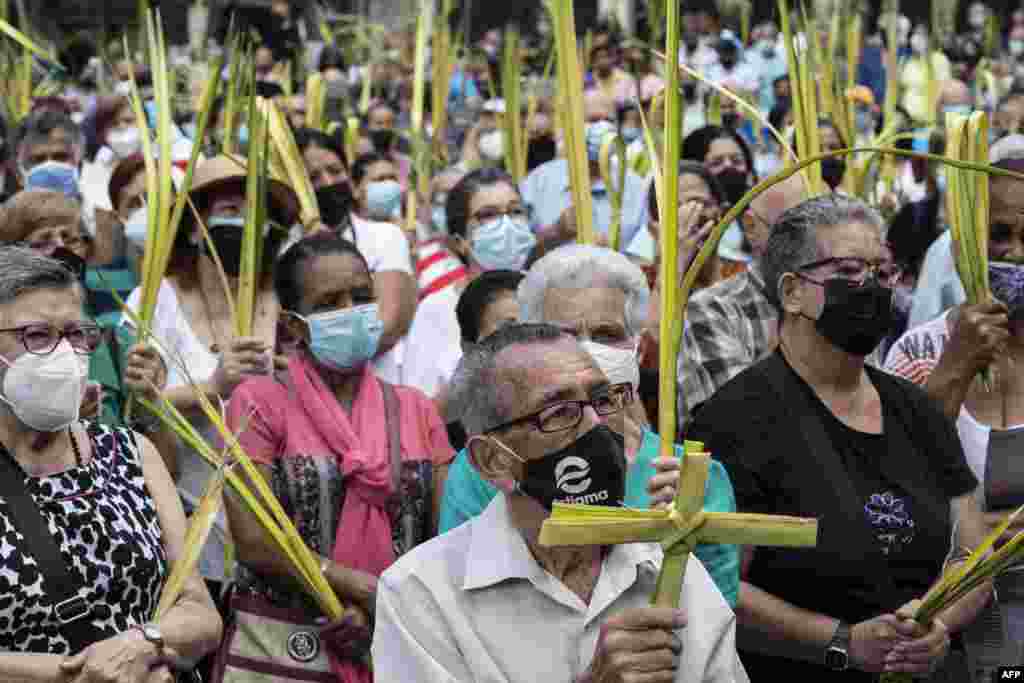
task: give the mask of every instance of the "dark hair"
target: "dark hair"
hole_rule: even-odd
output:
[[[819,117],[817,123],[819,129],[828,128],[835,132],[840,144],[840,148],[846,148],[847,146],[846,142],[839,128],[829,119],[825,117]]]
[[[708,125],[691,132],[682,143],[681,158],[685,160],[693,161],[703,164],[713,142],[724,138],[733,140],[740,148],[745,160],[749,172],[754,174],[754,161],[752,153],[748,144],[738,132],[718,126]]]
[[[777,98],[776,102],[769,115],[769,124],[781,132],[786,117],[792,109],[792,102],[790,98]]]
[[[145,158],[140,154],[135,154],[120,161],[116,166],[111,176],[108,186],[108,193],[112,208],[116,212],[120,199],[120,195],[137,174],[145,170]]]
[[[319,56],[317,70],[321,72],[330,68],[336,68],[342,71],[347,70],[347,65],[345,61],[344,54],[341,49],[334,45],[330,44],[323,47]]]
[[[105,144],[104,139],[105,134],[113,123],[116,115],[123,107],[131,107],[131,103],[127,97],[118,95],[118,96],[103,97],[99,98],[94,115],[94,128],[97,144],[101,145]]]
[[[351,169],[351,175],[354,185],[359,185],[367,175],[370,166],[376,163],[383,162],[394,164],[394,160],[387,155],[379,152],[374,151],[360,156],[353,163]]]
[[[15,142],[14,149],[16,153],[23,144],[38,144],[39,141],[48,139],[54,130],[63,130],[71,139],[71,145],[80,145],[82,136],[80,127],[66,114],[49,109],[46,109],[29,114],[19,126],[15,135]]]
[[[446,204],[447,227],[450,235],[467,238],[467,226],[470,216],[470,207],[473,197],[483,188],[502,183],[509,184],[519,195],[519,190],[513,178],[503,169],[495,167],[484,167],[474,170],[466,175],[448,192]]]
[[[503,295],[509,294],[514,295],[525,274],[518,271],[502,270],[491,270],[483,273],[471,282],[460,295],[456,308],[456,315],[463,343],[470,344],[476,343],[480,336],[480,327],[484,313],[488,307]]]
[[[685,175],[697,175],[705,182],[715,200],[722,206],[726,203],[727,199],[718,182],[703,164],[692,161],[679,161],[679,175],[680,179]],[[650,217],[655,220],[660,220],[657,196],[653,179],[648,186],[648,209]]]
[[[309,128],[299,128],[295,133],[295,141],[300,153],[304,153],[308,148],[319,148],[324,149],[333,153],[339,158],[342,164],[347,170],[349,165],[342,142],[337,135],[332,136],[318,130]]]
[[[307,264],[317,257],[335,254],[348,254],[354,256],[369,271],[369,267],[365,258],[358,249],[355,244],[330,231],[322,231],[303,238],[289,247],[277,262],[274,275],[274,287],[282,310],[301,312],[303,293],[303,273]]]

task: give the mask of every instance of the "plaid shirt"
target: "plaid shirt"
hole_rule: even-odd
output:
[[[712,397],[716,391],[734,377],[771,353],[777,344],[779,312],[765,297],[763,279],[757,266],[752,264],[749,269],[696,293],[687,306],[686,321],[678,362],[678,404],[680,424],[684,430],[689,426],[694,408]]]

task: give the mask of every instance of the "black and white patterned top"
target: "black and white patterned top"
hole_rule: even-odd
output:
[[[62,556],[82,582],[81,595],[92,605],[107,605],[110,610],[94,610],[92,627],[112,636],[151,619],[167,574],[167,562],[162,541],[162,531],[154,502],[146,486],[138,444],[130,431],[88,424],[93,456],[87,464],[52,476],[26,479],[26,485],[59,545]],[[43,578],[34,559],[25,551],[23,536],[12,526],[7,502],[0,496],[0,651],[69,654],[69,645],[60,632],[43,591]]]

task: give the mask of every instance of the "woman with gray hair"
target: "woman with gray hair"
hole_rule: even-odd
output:
[[[4,364],[0,394],[0,546],[0,680],[140,683],[170,679],[172,669],[188,668],[218,644],[222,625],[206,588],[195,574],[188,581],[183,593],[161,619],[154,623],[154,612],[172,564],[184,553],[186,520],[173,483],[157,451],[147,439],[128,430],[78,421],[86,379],[87,357],[100,345],[101,329],[83,316],[83,293],[76,276],[60,262],[23,247],[1,247],[0,252],[0,363]]]
[[[517,291],[521,322],[552,324],[576,338],[611,384],[629,385],[635,397],[639,384],[638,343],[647,319],[649,292],[646,279],[639,267],[621,254],[607,248],[570,244],[544,256],[528,271]],[[642,509],[666,503],[673,499],[678,475],[678,459],[658,460],[660,438],[650,428],[640,402],[632,401],[622,412],[608,418],[608,426],[623,437],[627,465],[625,505]],[[458,455],[449,470],[441,507],[442,533],[480,514],[499,491],[475,470],[465,450]],[[738,587],[738,557],[735,546],[699,545],[695,551],[730,605],[735,605]],[[704,510],[732,512],[736,509],[732,489],[723,467],[714,461],[704,500]],[[699,242],[688,243],[680,262],[688,263]],[[455,399],[462,405],[469,405],[474,399],[455,390]]]
[[[977,482],[967,466],[954,426],[918,387],[865,365],[865,358],[889,331],[892,319],[893,285],[900,276],[882,240],[882,220],[876,211],[855,198],[833,195],[810,199],[784,213],[775,225],[762,261],[768,298],[781,312],[779,348],[773,355],[737,376],[699,410],[688,438],[702,440],[725,465],[734,484],[739,511],[817,517],[821,524],[816,548],[804,550],[744,548],[738,616],[741,634],[738,644],[753,680],[818,680],[871,681],[878,672],[936,673],[950,647],[950,637],[969,623],[988,598],[990,587],[979,588],[925,627],[912,620],[917,601],[946,567],[965,558],[958,549],[974,549],[986,533],[974,493]],[[930,680],[966,681],[966,672],[947,669]]]

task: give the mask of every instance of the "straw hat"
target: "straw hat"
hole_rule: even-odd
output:
[[[240,185],[244,191],[247,175],[246,171],[247,161],[246,157],[218,155],[198,164],[193,176],[193,181],[189,194],[196,206],[201,206],[210,195],[222,188]],[[300,209],[297,196],[291,186],[274,178],[268,178],[268,209],[284,227],[289,227],[298,221]],[[182,220],[191,224],[191,211],[185,211]]]

